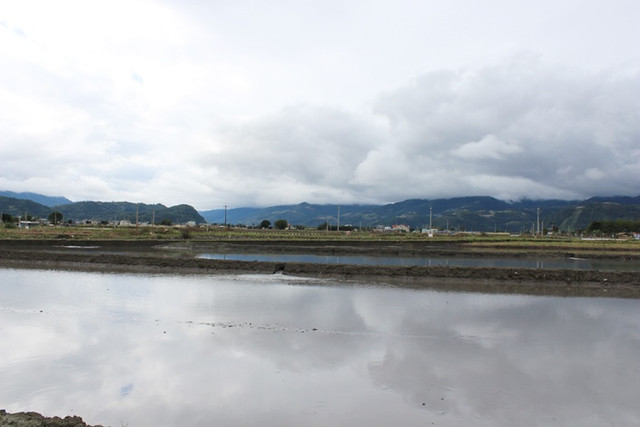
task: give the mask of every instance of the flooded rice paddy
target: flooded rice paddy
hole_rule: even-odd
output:
[[[126,274],[10,269],[0,269],[0,407],[10,412],[37,411],[49,416],[80,415],[90,424],[142,426],[161,425],[326,425],[565,426],[640,425],[640,364],[640,300],[540,297],[509,295],[434,292],[275,275],[182,275]]]
[[[287,262],[384,266],[443,266],[479,268],[486,267],[514,268],[553,269],[614,271],[625,271],[640,272],[640,263],[638,259],[585,257],[575,256],[535,256],[531,255],[521,256],[503,255],[464,255],[448,256],[444,255],[420,256],[386,255],[336,254],[291,253],[260,251],[202,251],[172,247],[156,249],[141,250],[129,247],[102,247],[98,245],[60,245],[48,250],[82,254],[93,254],[143,256],[190,257],[205,259],[244,261]]]
[[[483,257],[455,256],[405,257],[401,256],[321,255],[308,254],[228,253],[204,253],[196,255],[198,258],[224,260],[282,262],[296,262],[330,264],[372,265],[389,266],[440,266],[473,267],[533,268],[621,271],[640,271],[640,264],[637,260],[588,258],[570,257],[563,258],[555,257],[523,257],[487,256]]]

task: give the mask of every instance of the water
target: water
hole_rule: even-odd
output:
[[[282,262],[297,262],[331,264],[379,265],[392,266],[443,266],[476,267],[532,268],[563,269],[592,270],[627,271],[640,271],[640,264],[637,260],[611,259],[560,258],[542,257],[537,258],[525,257],[447,257],[443,256],[433,257],[370,256],[347,256],[301,254],[235,253],[206,253],[197,255],[198,258],[226,260]]]
[[[0,269],[0,405],[9,412],[33,410],[52,415],[80,414],[87,422],[116,426],[303,425],[445,425],[449,426],[640,425],[640,366],[640,300],[568,298],[446,293],[375,286],[357,286],[277,275],[194,276],[93,273]]]
[[[113,247],[64,245],[56,247],[54,251],[61,251],[82,254],[103,254],[137,256],[151,255],[156,256],[183,257],[192,257],[208,259],[247,261],[288,262],[320,263],[325,264],[378,265],[385,266],[443,266],[476,267],[530,268],[619,271],[633,271],[640,272],[640,264],[637,260],[564,257],[546,257],[474,256],[441,256],[421,257],[399,256],[335,255],[321,255],[298,253],[278,253],[206,252],[202,253],[173,248],[160,250],[142,251],[128,247]]]

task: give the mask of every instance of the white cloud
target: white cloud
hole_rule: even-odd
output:
[[[504,159],[505,156],[518,153],[522,151],[522,148],[517,145],[502,140],[493,135],[486,135],[480,140],[466,143],[452,151],[453,155],[466,159],[477,159],[490,158],[500,160]]]

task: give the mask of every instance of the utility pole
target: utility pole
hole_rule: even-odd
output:
[[[432,226],[432,208],[430,205],[430,222],[429,226],[430,230],[431,231],[433,227]]]
[[[227,228],[227,205],[224,205],[224,227]]]
[[[136,230],[138,227],[139,223],[138,218],[139,220],[138,212],[139,214],[139,206],[140,205],[136,204]]]
[[[540,234],[540,209],[538,206],[537,211],[537,232],[536,234],[539,238]]]
[[[340,205],[338,205],[337,210],[338,210],[337,217],[337,230],[339,233],[340,229]]]

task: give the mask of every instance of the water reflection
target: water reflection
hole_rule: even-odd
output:
[[[281,262],[297,262],[331,264],[377,265],[394,266],[448,266],[471,267],[488,267],[554,269],[598,270],[629,271],[640,271],[640,263],[622,259],[595,259],[546,257],[548,258],[522,257],[447,257],[443,256],[425,257],[379,256],[367,256],[345,255],[341,256],[329,255],[297,254],[280,253],[276,254],[262,253],[203,253],[197,255],[197,258],[227,260]]]
[[[443,293],[378,287],[340,286],[336,283],[274,275],[236,276],[193,276],[133,275],[0,269],[0,401],[9,411],[36,410],[55,415],[78,413],[91,423],[141,425],[476,425],[638,425],[640,414],[636,401],[640,388],[640,300],[565,298]]]

